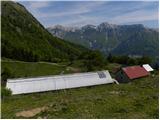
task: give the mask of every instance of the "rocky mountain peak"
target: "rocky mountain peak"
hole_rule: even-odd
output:
[[[142,24],[122,25],[111,24],[107,22],[104,22],[96,26],[89,24],[79,28],[79,29],[74,32],[61,31],[53,29],[53,31],[48,30],[54,35],[74,43],[82,45],[90,49],[97,49],[105,53],[106,54],[110,53],[124,55],[136,55],[149,55],[154,55],[154,56],[158,54],[158,32],[155,30],[147,28],[143,25]],[[152,51],[153,52],[148,52],[148,51]]]
[[[96,26],[94,25],[89,24],[84,26],[83,25],[82,29],[96,29]]]

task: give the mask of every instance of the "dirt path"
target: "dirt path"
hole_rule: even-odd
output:
[[[77,73],[82,71],[81,70],[81,69],[78,68],[68,67],[67,66],[66,70],[70,70]]]
[[[16,113],[16,117],[26,117],[27,118],[32,117],[43,111],[49,109],[46,107],[39,107],[41,108],[37,108],[25,111],[18,112]]]
[[[61,65],[57,63],[47,62],[39,61],[41,62],[31,62],[19,61],[13,60],[15,61],[7,60],[0,60],[3,62],[11,62],[15,63],[13,62],[22,63],[43,63],[52,65],[61,66],[67,66],[65,65]]]

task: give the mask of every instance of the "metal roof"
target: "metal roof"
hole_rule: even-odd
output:
[[[132,67],[128,67],[122,68],[122,69],[130,79],[133,79],[143,77],[149,75],[148,71],[146,71],[143,67],[139,66],[130,66]]]
[[[59,75],[44,77],[26,78],[13,79],[9,79],[8,78],[6,87],[12,90],[12,94],[19,94],[28,93],[41,92],[46,91],[63,89],[80,87],[87,86],[89,86],[101,84],[113,83],[115,80],[111,78],[111,77],[108,71],[100,71],[96,72],[80,73],[64,75]]]
[[[148,71],[148,72],[153,71],[153,69],[149,64],[146,64],[142,65],[144,69]]]

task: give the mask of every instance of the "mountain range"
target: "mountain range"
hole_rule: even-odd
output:
[[[122,55],[137,56],[158,56],[159,46],[159,40],[158,35],[159,33],[157,29],[153,29],[145,27],[142,24],[124,25],[108,24],[107,21],[96,26],[94,25],[87,25],[80,27],[65,27],[61,25],[57,25],[52,27],[48,27],[47,30],[53,35],[70,42],[77,44],[82,45],[90,49],[97,50],[97,49],[101,51],[106,54]]]
[[[69,42],[67,42],[59,38],[52,36],[40,23],[33,15],[29,13],[27,9],[22,5],[17,2],[9,1],[2,1],[1,4],[1,41],[2,57],[20,60],[27,61],[52,61],[67,60],[73,57],[75,57],[79,56],[82,52],[86,50],[87,49],[83,47]]]
[[[88,51],[88,49],[99,50],[106,54],[111,53],[117,55],[125,55],[138,56],[145,55],[154,56],[158,56],[158,51],[159,47],[158,45],[159,41],[158,34],[158,30],[147,28],[140,24],[134,25],[118,25],[106,23],[102,23],[96,26],[94,25],[86,25],[82,27],[66,27],[59,25],[52,27],[46,29],[25,7],[17,2],[9,1],[2,1],[1,4],[1,48],[2,52],[1,56],[7,58],[26,61],[49,61],[53,62],[62,61],[66,61],[70,59],[77,58],[84,52]]]

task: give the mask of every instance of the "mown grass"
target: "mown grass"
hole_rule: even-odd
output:
[[[158,118],[158,88],[158,73],[154,73],[156,76],[151,75],[148,77],[135,80],[133,82],[126,84],[119,84],[121,85],[112,84],[87,87],[72,89],[63,90],[32,94],[11,96],[2,100],[2,118],[18,118],[14,115],[18,112],[44,106],[47,106],[49,109],[43,112],[42,112],[32,118],[135,118],[133,119],[140,118]]]

